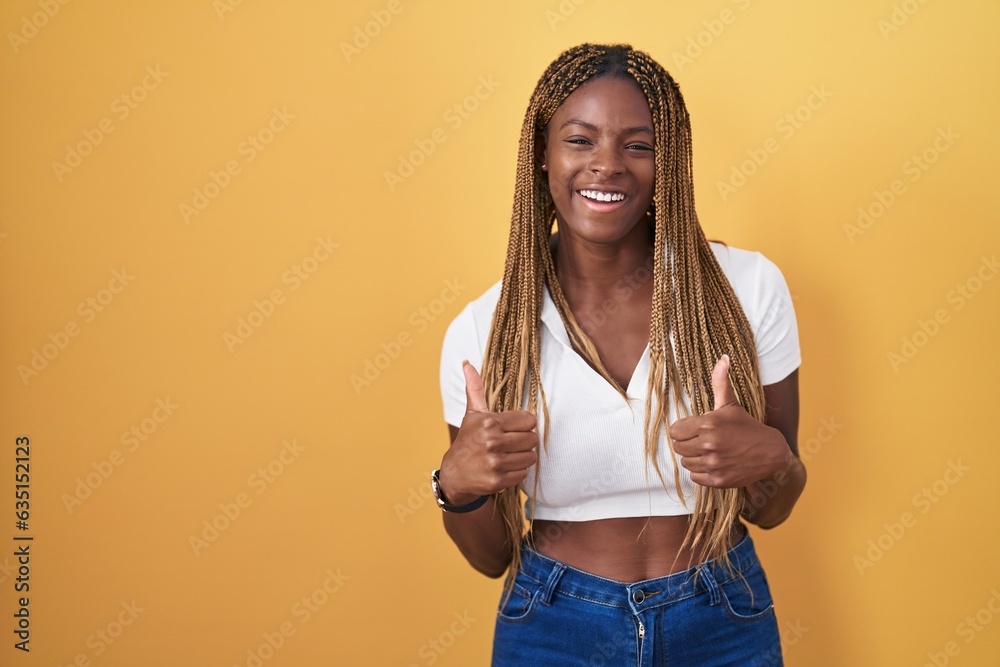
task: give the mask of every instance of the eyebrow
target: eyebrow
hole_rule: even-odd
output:
[[[595,132],[599,130],[595,125],[579,119],[569,119],[559,128],[560,130],[569,125],[577,125]],[[653,130],[647,126],[638,126],[626,128],[624,132],[626,134],[632,134],[640,132],[644,132],[654,136]]]

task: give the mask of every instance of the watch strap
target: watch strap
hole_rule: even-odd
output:
[[[444,511],[454,513],[464,513],[473,511],[484,505],[490,497],[489,495],[484,495],[467,504],[461,505],[452,505],[446,502],[441,491],[439,477],[440,469],[432,471],[431,478],[431,486],[434,497],[438,506]]]

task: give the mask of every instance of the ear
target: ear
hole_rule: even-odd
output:
[[[541,128],[537,128],[535,132],[535,138],[534,142],[535,148],[535,156],[536,164],[540,169],[542,165],[547,165],[547,134],[546,129]]]

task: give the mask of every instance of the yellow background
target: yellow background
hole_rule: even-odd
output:
[[[680,82],[693,118],[699,213],[709,237],[763,252],[782,268],[794,296],[803,348],[801,438],[811,477],[788,523],[754,536],[771,581],[788,665],[992,665],[1000,654],[996,389],[1000,285],[989,262],[1000,246],[995,199],[1000,5],[996,1],[799,3],[791,0],[679,3],[589,1],[485,3],[449,2],[71,2],[11,0],[0,7],[0,268],[0,427],[0,596],[2,665],[252,665],[263,644],[264,665],[487,665],[500,583],[474,573],[447,538],[425,481],[447,444],[437,380],[441,336],[452,316],[499,278],[505,251],[519,130],[530,93],[545,66],[564,48],[585,41],[627,41],[658,58]],[[14,650],[14,441],[31,436],[31,652]],[[726,197],[718,187],[769,141],[776,150]],[[182,215],[213,174],[224,185],[197,215]],[[894,199],[859,235],[857,209]],[[52,166],[81,144],[86,155],[68,172]],[[385,179],[403,160],[419,164],[392,188]],[[100,483],[84,501],[66,504],[87,477]],[[25,374],[35,351],[52,357],[37,374]],[[121,440],[132,427],[148,432],[134,449]],[[225,528],[197,549],[207,520]],[[234,344],[240,317],[260,324]],[[909,160],[926,152],[933,163],[915,172]],[[296,284],[293,267],[314,270]],[[789,137],[786,113],[800,118]]]

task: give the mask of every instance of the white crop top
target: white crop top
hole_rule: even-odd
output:
[[[605,518],[692,514],[695,487],[686,468],[679,469],[685,503],[678,498],[674,484],[674,467],[664,432],[660,433],[659,462],[666,488],[645,456],[643,432],[649,361],[648,344],[626,389],[629,402],[572,348],[564,324],[546,288],[541,315],[541,381],[546,394],[550,422],[547,452],[539,445],[541,471],[537,498],[532,498],[536,466],[532,467],[521,487],[529,497],[525,505],[526,515],[548,520],[585,521]],[[773,384],[789,376],[801,363],[796,319],[788,287],[778,267],[761,253],[710,243],[754,331],[763,385]],[[485,346],[502,284],[498,282],[481,296],[468,304],[449,325],[443,343],[440,373],[445,422],[459,427],[465,415],[466,399],[462,360],[467,359],[481,372]],[[679,418],[671,399],[667,425]],[[538,433],[543,433],[542,417],[539,413]]]

